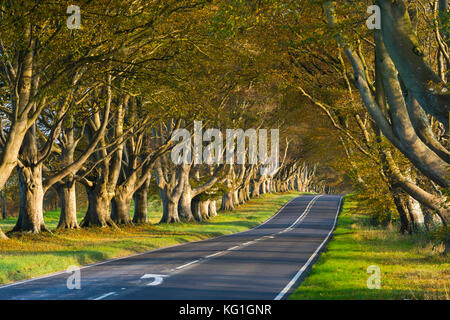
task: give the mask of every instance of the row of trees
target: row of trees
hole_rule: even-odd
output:
[[[336,143],[332,149],[340,151],[337,159],[327,159],[327,153],[323,152],[321,162],[342,172],[349,178],[358,196],[368,204],[365,212],[371,212],[379,222],[388,223],[394,220],[400,220],[400,231],[412,234],[419,231],[440,229],[439,241],[445,242],[447,253],[450,247],[448,196],[449,184],[449,128],[450,94],[448,83],[449,57],[449,12],[447,0],[413,1],[396,0],[362,1],[304,1],[294,3],[287,1],[259,5],[255,12],[239,8],[232,12],[237,15],[244,15],[257,25],[250,30],[258,43],[272,53],[271,69],[290,91],[298,93],[297,101],[305,113],[318,112],[329,120],[328,138]],[[367,8],[374,5],[381,9],[374,19],[380,19],[381,29],[370,30],[366,24]],[[321,134],[317,128],[313,137],[321,139]]]
[[[449,133],[450,91],[447,83],[449,66],[449,18],[448,1],[379,1],[342,2],[326,1],[312,9],[328,22],[313,21],[321,26],[313,30],[324,32],[321,43],[312,43],[311,38],[316,37],[306,29],[292,24],[293,32],[286,35],[294,41],[289,47],[291,63],[298,76],[307,74],[306,80],[289,79],[304,97],[327,117],[339,138],[340,144],[344,151],[344,161],[336,161],[335,166],[344,169],[353,181],[354,188],[372,209],[379,222],[388,223],[397,216],[400,221],[400,231],[410,233],[441,228],[440,239],[445,245],[445,253],[450,249],[448,196],[449,180]],[[368,5],[378,5],[382,12],[375,18],[381,19],[381,29],[370,30],[366,27],[364,14]],[[323,50],[324,46],[334,46],[334,56]],[[333,83],[329,78],[340,79]]]
[[[442,240],[449,246],[447,194],[449,187],[448,173],[449,157],[448,140],[449,88],[447,83],[449,62],[449,13],[447,0],[391,1],[267,1],[173,1],[114,1],[81,2],[82,30],[67,30],[62,5],[7,1],[1,4],[0,52],[1,60],[1,129],[0,188],[4,186],[13,171],[18,171],[21,198],[18,222],[14,230],[39,232],[45,229],[42,212],[42,196],[51,188],[57,189],[61,200],[61,227],[76,228],[74,181],[84,184],[88,197],[88,209],[81,225],[113,226],[130,222],[130,205],[134,197],[136,222],[144,222],[147,189],[154,179],[160,193],[164,210],[162,221],[200,220],[216,213],[215,200],[223,194],[221,208],[226,210],[262,192],[305,188],[296,180],[303,176],[310,190],[321,192],[348,190],[348,182],[370,206],[377,219],[386,223],[398,218],[401,232],[413,233],[436,224],[442,227]],[[194,120],[202,120],[206,128],[279,128],[284,154],[281,168],[273,177],[261,176],[256,165],[174,165],[169,158],[174,142],[169,138],[174,129],[183,128],[192,131]],[[374,4],[380,7],[381,30],[369,30],[365,24],[367,7]],[[320,163],[316,169],[301,169],[300,163]]]
[[[0,6],[0,97],[1,129],[0,188],[4,187],[13,172],[17,170],[20,205],[17,223],[11,232],[28,232],[37,233],[48,230],[44,220],[44,196],[51,188],[59,194],[61,212],[58,228],[69,229],[92,226],[113,227],[123,224],[147,222],[147,193],[152,182],[157,185],[163,206],[162,222],[201,221],[217,214],[216,199],[222,196],[221,209],[228,210],[262,193],[294,190],[310,191],[314,170],[288,154],[288,142],[285,146],[283,165],[269,176],[261,175],[259,165],[174,165],[169,155],[176,142],[171,137],[175,129],[183,128],[193,131],[193,119],[202,119],[206,125],[216,128],[279,126],[281,122],[273,114],[271,109],[273,88],[262,77],[261,58],[243,41],[221,26],[229,18],[220,16],[225,2],[193,1],[115,1],[81,1],[82,30],[66,29],[65,3],[36,3],[32,1],[4,1]],[[88,204],[85,216],[79,225],[77,219],[76,185],[83,185],[87,194]],[[134,200],[134,217],[130,217],[130,206]],[[0,231],[1,238],[7,237]]]

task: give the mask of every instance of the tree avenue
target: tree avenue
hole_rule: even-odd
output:
[[[230,1],[214,0],[124,1],[79,1],[80,20],[68,21],[68,2],[6,1],[0,4],[0,187],[8,216],[18,216],[14,228],[0,233],[1,240],[23,233],[51,232],[44,221],[46,204],[51,195],[60,202],[59,230],[68,230],[91,227],[118,228],[148,223],[149,198],[158,195],[163,209],[160,223],[201,222],[267,193],[296,191],[326,193],[353,193],[371,208],[371,215],[376,223],[387,226],[398,222],[400,232],[410,234],[438,231],[447,253],[450,249],[448,197],[450,185],[448,170],[450,160],[449,141],[450,92],[448,81],[450,31],[448,1],[387,1]],[[279,130],[276,170],[264,170],[268,162],[252,160],[252,151],[260,157],[262,143],[275,155],[275,135],[267,134],[263,140],[257,133]],[[377,5],[379,28],[369,29],[366,24],[367,7]],[[237,132],[242,127],[241,147],[228,139],[227,132]],[[184,134],[181,148],[174,136],[180,129]],[[234,161],[211,161],[205,156],[209,151],[212,157]],[[17,190],[18,198],[7,197],[9,190]],[[174,161],[174,154],[188,160],[181,162]],[[82,206],[84,216],[81,220],[76,216]],[[221,147],[212,149],[213,142]]]

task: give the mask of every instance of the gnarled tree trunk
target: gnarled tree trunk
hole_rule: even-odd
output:
[[[261,182],[257,181],[253,181],[252,190],[251,196],[252,198],[259,197],[260,193],[260,188]]]
[[[169,196],[165,190],[160,190],[160,194],[162,202],[163,208],[163,214],[160,223],[176,223],[180,222],[180,219],[178,213],[178,205],[179,197],[169,197]]]
[[[410,215],[410,218],[413,224],[413,227],[414,231],[418,231],[423,229],[424,227],[424,216],[419,202],[410,196],[408,196],[407,203],[408,210]]]
[[[123,225],[127,225],[132,223],[130,213],[131,201],[133,196],[133,192],[124,191],[120,193],[116,192],[112,200],[111,215],[112,220],[117,224]]]
[[[110,216],[110,206],[112,198],[112,195],[108,194],[105,190],[97,190],[97,187],[86,187],[86,191],[88,196],[88,208],[85,216],[82,221],[80,225],[82,227],[96,226],[101,227],[113,226],[116,227],[116,225]]]
[[[44,194],[42,180],[42,164],[36,165],[28,167],[26,166],[18,168],[19,176],[20,205],[18,221],[12,231],[24,231],[34,233],[39,233],[42,231],[48,231],[44,223],[43,212],[43,202]]]
[[[205,201],[200,201],[199,205],[200,207],[200,213],[203,219],[205,220],[209,219],[210,216],[209,211],[209,206],[210,200],[203,200]]]
[[[55,187],[58,192],[60,201],[60,205],[61,209],[60,217],[57,229],[75,229],[79,228],[77,219],[76,200],[76,195],[75,182],[72,178],[64,183],[57,184]]]
[[[226,211],[230,211],[234,210],[233,195],[233,190],[226,192],[222,197],[221,211],[222,210]]]
[[[212,217],[217,216],[216,204],[216,200],[210,200],[209,203],[209,216]]]
[[[133,196],[134,200],[134,212],[133,223],[148,223],[147,206],[148,199],[147,201],[148,192],[150,184],[150,178],[146,180],[146,181],[134,194]]]
[[[193,196],[192,193],[192,189],[190,185],[188,180],[186,180],[184,188],[180,198],[179,205],[179,216],[181,220],[188,222],[195,220],[199,221],[201,221],[197,219],[201,217],[198,216],[194,217],[192,210],[192,200]]]
[[[233,190],[232,197],[233,195],[233,204],[238,205],[242,202],[239,201],[239,190]]]

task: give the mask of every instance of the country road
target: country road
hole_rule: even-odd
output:
[[[73,274],[65,272],[5,285],[0,287],[0,299],[52,299],[87,299],[91,300],[114,299],[187,299],[191,300],[228,299],[238,300],[245,299],[260,300],[286,299],[302,279],[330,237],[336,224],[342,197],[333,195],[306,195],[293,199],[274,216],[263,224],[253,229],[243,232],[197,242],[193,242],[99,263],[80,268],[81,288],[69,290],[67,286],[67,279]]]

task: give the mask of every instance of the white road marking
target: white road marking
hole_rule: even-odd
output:
[[[146,285],[149,286],[156,286],[162,283],[164,278],[168,277],[168,275],[156,274],[145,274],[139,279],[147,279],[154,278],[154,280]]]
[[[339,202],[336,214],[333,225],[327,236],[324,240],[307,261],[296,274],[286,286],[274,299],[275,300],[279,300],[283,298],[283,297],[290,289],[296,282],[302,274],[308,267],[321,249],[327,241],[334,230],[336,225],[338,216],[340,209],[341,203],[343,198],[342,196]]]
[[[223,251],[219,251],[219,252],[214,253],[207,256],[204,258],[210,258],[218,255],[224,253]]]
[[[309,202],[306,208],[302,214],[287,228],[280,233],[283,233],[289,231],[308,213],[310,213],[309,212],[314,204],[318,198],[322,197],[322,195],[317,195]]]
[[[108,293],[103,295],[99,297],[94,299],[95,300],[101,300],[105,298],[114,294],[116,293],[114,292],[110,292]]]
[[[230,251],[238,249],[240,246],[238,245],[227,249],[227,251]]]
[[[196,260],[192,261],[181,266],[174,268],[177,270],[184,268],[188,266],[196,263],[200,261],[199,260]]]

